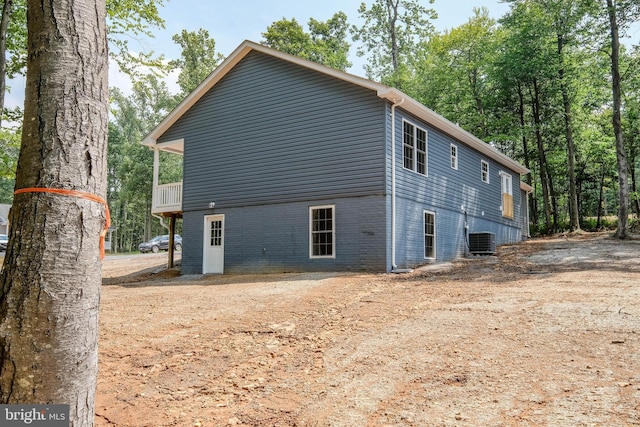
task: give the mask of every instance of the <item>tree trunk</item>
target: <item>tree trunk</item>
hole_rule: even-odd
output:
[[[541,128],[539,93],[538,86],[535,78],[533,81],[532,108],[535,127],[535,132],[539,158],[539,164],[540,176],[543,193],[543,198],[545,218],[546,233],[551,233],[552,229],[551,218],[552,214],[550,196],[546,156],[542,139]]]
[[[615,236],[620,239],[625,239],[629,237],[628,232],[629,195],[628,178],[628,167],[621,120],[621,80],[619,68],[619,53],[620,47],[617,18],[616,13],[616,8],[613,0],[607,0],[607,5],[609,17],[611,34],[611,43],[612,51],[611,56],[613,107],[613,127],[615,136],[616,146],[618,177],[618,203],[619,207],[618,212],[618,228]]]
[[[531,162],[529,154],[528,140],[526,134],[525,109],[524,95],[521,86],[518,82],[517,88],[519,104],[518,105],[518,110],[520,122],[520,127],[522,135],[522,144],[525,167],[531,171]],[[528,197],[529,209],[529,214],[533,223],[537,225],[539,218],[538,219],[537,207],[535,203],[535,193],[533,197]],[[526,183],[533,188],[532,175],[530,172],[525,178]]]
[[[575,151],[572,130],[572,123],[571,104],[569,96],[565,77],[564,60],[564,38],[558,33],[557,40],[557,49],[559,61],[559,68],[558,73],[564,108],[565,133],[567,146],[567,157],[569,185],[569,201],[570,231],[580,231],[580,226],[578,204],[578,194],[576,185],[575,166]]]
[[[97,367],[98,313],[101,279],[99,236],[105,222],[105,206],[101,203],[72,195],[29,191],[15,196],[10,216],[11,226],[10,239],[0,280],[0,399],[3,403],[53,403],[70,404],[70,426],[89,426],[93,424]],[[25,114],[22,142],[16,176],[16,189],[74,190],[102,197],[106,195],[106,143],[108,116],[106,17],[105,0],[28,0],[28,45]]]
[[[596,230],[599,230],[601,225],[603,212],[604,196],[604,185],[606,173],[606,168],[604,162],[601,167],[601,176],[599,186],[599,194],[597,210],[597,215]]]
[[[8,28],[12,12],[13,0],[4,0],[4,4],[2,10],[2,15],[0,19],[0,126],[1,128],[4,109],[4,102],[6,87],[6,76],[7,72],[6,51]]]
[[[552,171],[551,171],[549,162],[546,161],[546,157],[545,155],[546,169],[547,170],[546,174],[548,182],[552,210],[553,226],[553,232],[560,230],[559,219],[559,213],[557,192],[555,191]]]
[[[398,75],[399,67],[399,49],[396,24],[398,17],[399,0],[386,0],[386,4],[389,21],[389,31],[391,46],[391,57],[393,73],[393,83],[396,88],[401,89],[401,82]]]
[[[635,170],[634,166],[630,168],[631,180],[631,191],[633,192],[632,203],[632,209],[637,219],[640,219],[640,200],[638,192],[637,179]],[[635,149],[632,149],[629,158],[629,164],[635,165],[636,163],[637,153]]]

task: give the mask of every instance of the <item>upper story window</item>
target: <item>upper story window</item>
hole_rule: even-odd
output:
[[[457,145],[451,143],[450,148],[450,165],[452,169],[457,170],[458,168],[458,149]]]
[[[407,121],[403,121],[403,162],[404,168],[411,170],[423,175],[427,175],[427,131]]]
[[[481,173],[482,181],[486,183],[489,183],[489,164],[485,161],[481,161]]]
[[[512,176],[505,172],[500,172],[501,179],[502,197],[502,214],[504,217],[514,219],[514,206],[513,199],[512,180]]]

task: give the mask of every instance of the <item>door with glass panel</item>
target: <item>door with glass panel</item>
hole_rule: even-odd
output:
[[[224,215],[211,215],[205,216],[203,248],[204,246],[203,259],[203,274],[212,273],[222,274],[224,271]]]

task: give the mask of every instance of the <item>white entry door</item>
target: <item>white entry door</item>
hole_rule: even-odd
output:
[[[211,215],[205,216],[203,246],[204,248],[203,255],[203,274],[212,273],[217,273],[222,274],[224,271],[224,215]]]

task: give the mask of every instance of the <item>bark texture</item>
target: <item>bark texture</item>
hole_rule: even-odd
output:
[[[16,194],[10,217],[12,227],[0,283],[0,402],[5,403],[70,403],[70,426],[88,426],[93,424],[97,368],[98,312],[101,278],[101,264],[99,252],[99,234],[105,222],[105,207],[99,203],[71,196],[46,193]],[[108,98],[105,0],[28,0],[28,46],[25,114],[21,149],[16,176],[16,189],[36,187],[75,190],[91,193],[104,198],[106,191],[106,140],[108,120]]]
[[[613,107],[613,116],[612,120],[616,144],[616,148],[618,172],[618,195],[619,201],[618,220],[618,225],[616,237],[620,239],[625,239],[629,237],[628,232],[629,195],[628,180],[628,166],[622,126],[621,117],[622,94],[621,91],[621,79],[619,67],[620,44],[619,37],[619,31],[616,10],[616,3],[612,0],[607,0],[607,5],[610,23],[611,43],[612,52],[611,56]]]

